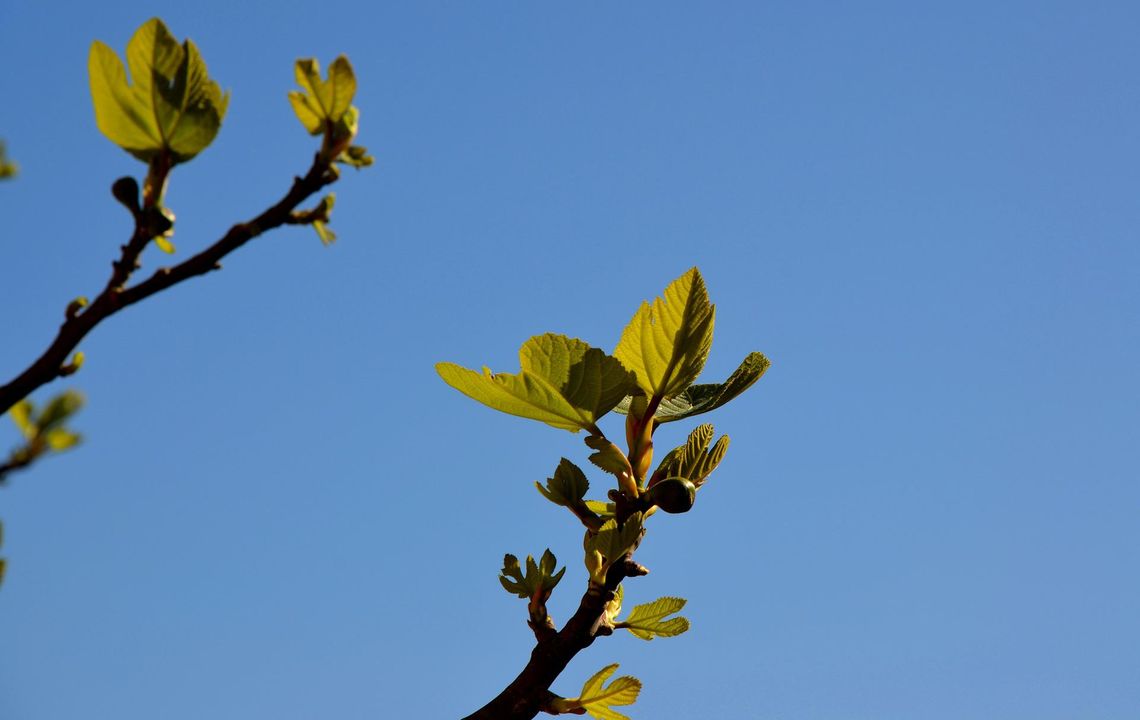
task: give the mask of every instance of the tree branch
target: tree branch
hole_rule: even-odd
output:
[[[592,644],[596,636],[612,634],[612,629],[603,623],[607,604],[613,600],[616,590],[625,578],[646,575],[648,570],[632,560],[628,554],[607,570],[604,584],[600,587],[592,584],[582,598],[578,609],[561,630],[540,640],[532,651],[530,660],[524,669],[499,695],[478,711],[468,716],[463,720],[532,720],[539,712],[548,711],[550,700],[553,696],[549,688],[576,654]]]
[[[122,247],[122,255],[113,264],[112,274],[106,286],[90,305],[82,309],[70,304],[65,319],[52,343],[30,366],[10,382],[0,387],[0,415],[39,388],[66,373],[66,360],[84,337],[101,322],[124,308],[188,279],[220,268],[221,259],[259,235],[289,222],[292,213],[300,203],[338,179],[339,174],[332,162],[318,153],[305,176],[295,178],[290,189],[281,200],[252,220],[235,225],[219,240],[201,252],[172,267],[159,269],[146,280],[128,288],[122,288],[137,267],[138,257],[152,237],[148,214],[153,205],[135,211],[136,226],[130,241]]]

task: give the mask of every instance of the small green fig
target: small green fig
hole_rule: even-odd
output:
[[[686,479],[678,477],[673,477],[660,481],[650,488],[646,496],[648,502],[659,507],[666,512],[673,513],[682,513],[687,512],[693,507],[697,490],[693,483]]]

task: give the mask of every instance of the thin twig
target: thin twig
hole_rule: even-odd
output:
[[[61,376],[68,357],[86,335],[100,323],[124,308],[188,279],[220,268],[221,259],[259,235],[289,222],[292,213],[299,204],[338,178],[338,172],[332,164],[318,153],[306,175],[295,178],[291,187],[280,201],[250,221],[235,225],[220,239],[199,253],[172,267],[159,269],[147,279],[129,288],[122,288],[137,267],[139,256],[151,238],[147,214],[154,208],[144,206],[136,215],[135,229],[129,242],[123,246],[120,258],[113,263],[113,270],[106,286],[90,305],[77,312],[69,311],[55,338],[45,351],[19,375],[0,388],[0,415],[39,388]]]

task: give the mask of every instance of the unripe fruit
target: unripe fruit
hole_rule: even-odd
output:
[[[683,478],[673,477],[661,481],[650,488],[646,496],[648,502],[659,507],[663,510],[670,513],[683,513],[689,511],[695,502],[696,488],[693,483]]]

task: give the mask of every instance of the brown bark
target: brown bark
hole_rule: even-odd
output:
[[[463,720],[529,720],[548,707],[549,700],[555,697],[550,690],[552,684],[578,652],[590,646],[597,636],[612,634],[612,629],[603,623],[606,605],[611,601],[617,588],[625,578],[647,574],[647,570],[627,557],[609,568],[603,587],[591,586],[583,597],[577,610],[560,631],[539,641],[533,650],[529,661],[520,674],[498,696]]]
[[[0,387],[0,416],[40,387],[63,375],[68,358],[87,334],[104,320],[125,308],[185,280],[221,268],[220,260],[257,236],[282,225],[296,222],[294,211],[300,203],[337,179],[337,170],[318,153],[305,176],[295,178],[290,190],[274,205],[250,221],[235,225],[220,239],[199,253],[172,267],[159,269],[147,279],[129,288],[123,287],[138,264],[138,257],[151,238],[146,208],[134,210],[136,222],[131,240],[123,246],[120,258],[113,263],[113,272],[105,288],[88,307],[69,306],[65,319],[53,341],[39,357],[12,381]]]

